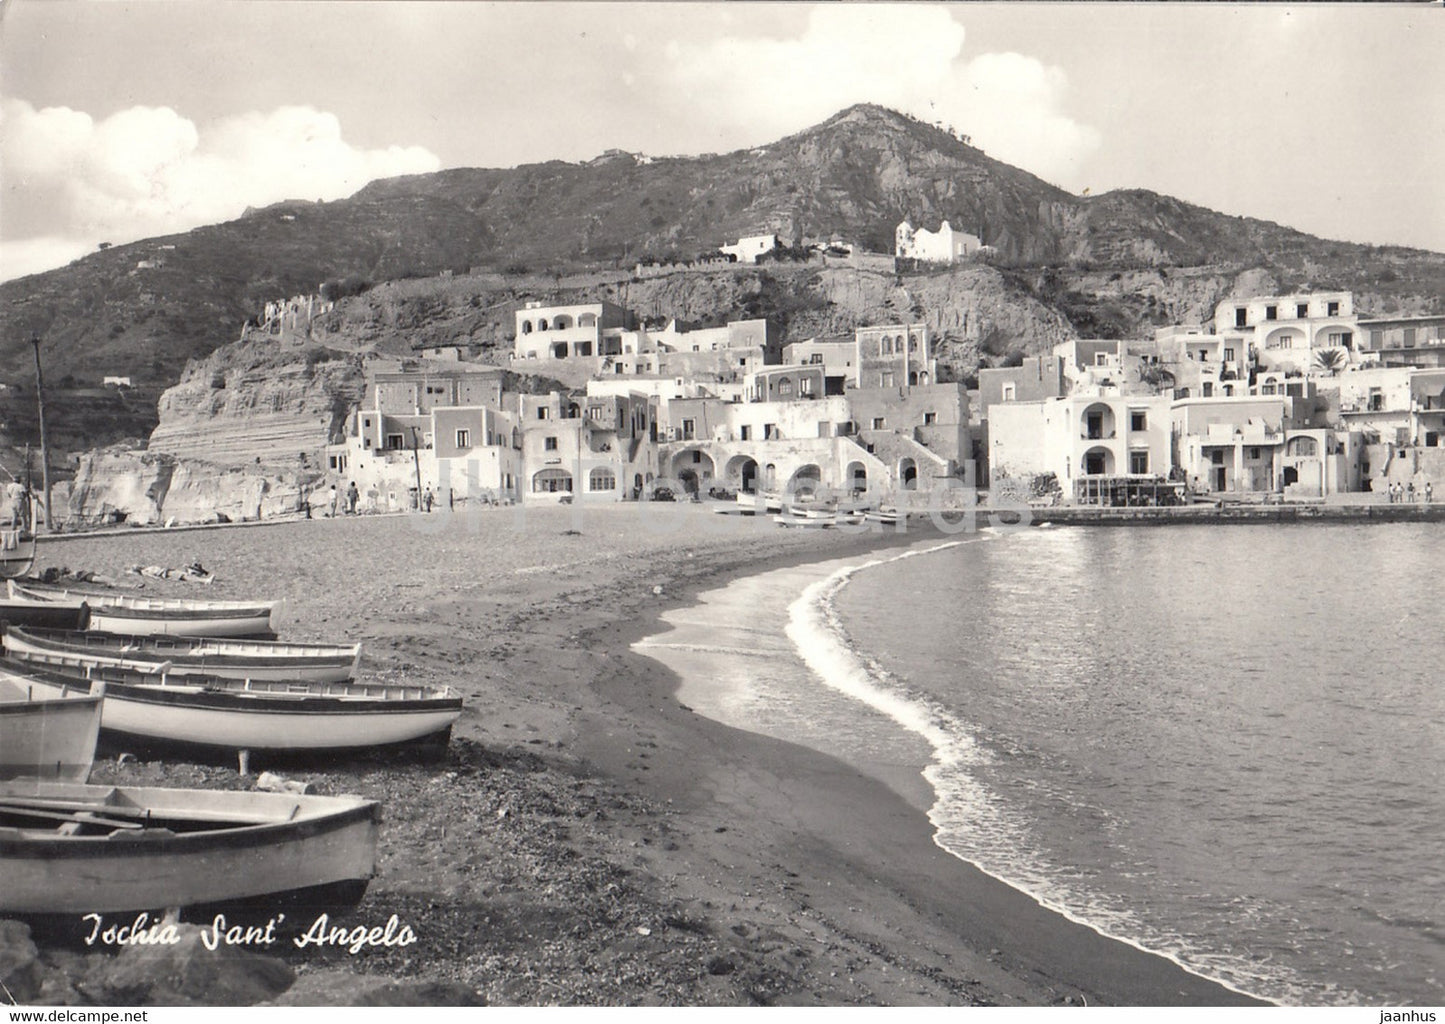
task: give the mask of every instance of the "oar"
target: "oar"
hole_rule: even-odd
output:
[[[97,825],[113,829],[134,830],[144,830],[144,824],[132,821],[124,821],[100,816],[90,811],[83,810],[70,813],[51,811],[15,805],[0,801],[0,814],[11,813],[26,817],[31,817],[54,821]]]

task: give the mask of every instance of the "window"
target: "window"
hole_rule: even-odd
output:
[[[802,377],[800,380],[800,393],[804,395],[813,395],[813,379],[810,377]]]
[[[616,477],[610,468],[600,467],[592,469],[589,475],[589,491],[610,491],[616,489]]]
[[[399,450],[403,448],[404,444],[404,436],[401,434],[388,434],[386,437],[386,448],[389,450]]]
[[[466,429],[457,429],[455,439],[455,446],[458,448],[468,448],[471,446],[470,439],[470,432]]]
[[[692,452],[692,462],[695,464],[700,464],[702,460],[702,453],[699,449]]]
[[[1142,432],[1147,430],[1147,416],[1146,412],[1140,411],[1131,411],[1130,416],[1130,430],[1136,432]]]
[[[1383,330],[1373,329],[1370,332],[1370,348],[1377,350],[1383,347]]]
[[[1107,353],[1100,352],[1095,354],[1095,366],[1104,366],[1108,365],[1108,357]]]
[[[1002,392],[1002,400],[1006,402],[1014,401],[1016,397],[1016,384],[1009,383],[1003,385]]]
[[[739,434],[740,440],[745,441],[751,440],[752,427],[748,425],[742,425],[739,429]]]
[[[549,418],[549,409],[545,406],[539,406],[537,410],[537,420],[545,420]]]
[[[1213,383],[1207,381],[1202,383],[1202,397],[1213,397]]]
[[[894,374],[891,372],[883,372],[880,377],[880,387],[892,387],[894,384]]]
[[[543,493],[572,492],[572,476],[564,470],[553,468],[540,470],[534,476],[532,489],[534,493]]]
[[[791,397],[793,393],[793,383],[791,378],[786,376],[778,378],[777,383],[777,390],[779,397]]]
[[[937,414],[934,412],[925,412],[924,417],[924,425],[931,425],[937,423]]]
[[[1237,307],[1235,311],[1235,326],[1239,327],[1243,327],[1247,325],[1247,309],[1242,307]]]
[[[1233,362],[1235,359],[1235,349],[1231,347],[1225,347],[1223,350],[1223,361],[1228,362]]]
[[[695,419],[682,419],[682,437],[685,441],[695,438]]]
[[[1277,320],[1277,307],[1273,305],[1270,305],[1265,307],[1265,320]]]
[[[1129,458],[1130,473],[1137,475],[1149,474],[1149,455],[1148,451],[1130,451]]]
[[[544,438],[544,450],[549,451],[558,451],[558,438],[555,436],[548,436]]]
[[[1309,317],[1309,308],[1307,303],[1300,303],[1296,305],[1296,317],[1301,319]]]
[[[1327,303],[1327,316],[1338,316],[1340,309],[1340,303],[1337,301],[1332,301]]]
[[[886,421],[884,417],[874,417],[872,420],[872,429],[878,430],[885,429],[886,425]]]
[[[1416,344],[1416,328],[1405,328],[1403,334],[1403,345],[1407,348],[1413,348]]]
[[[1261,449],[1258,447],[1251,447],[1249,451],[1249,459],[1252,461],[1258,461],[1260,458]]]

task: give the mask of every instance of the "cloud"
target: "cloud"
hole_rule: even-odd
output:
[[[0,226],[6,252],[0,259],[0,279],[9,279],[12,266],[33,266],[45,254],[80,253],[105,240],[114,243],[173,233],[239,216],[247,208],[290,198],[330,200],[345,197],[375,178],[438,170],[441,160],[421,147],[357,148],[345,140],[337,117],[302,105],[232,116],[201,128],[171,108],[134,106],[96,122],[89,114],[57,106],[38,109],[23,101],[7,99],[0,103],[0,179],[4,182]]]
[[[854,103],[871,102],[894,108],[931,122],[940,121],[967,135],[992,156],[1067,186],[1080,181],[1083,161],[1100,146],[1100,133],[1066,113],[1069,85],[1064,71],[1019,53],[989,53],[964,57],[965,28],[943,7],[872,4],[836,4],[815,8],[797,38],[770,39],[723,36],[702,42],[669,44],[664,50],[665,78],[680,102],[721,126],[744,127],[755,143],[812,125]]]

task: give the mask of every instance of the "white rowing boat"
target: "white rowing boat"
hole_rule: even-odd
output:
[[[108,914],[215,906],[264,898],[324,896],[339,903],[356,903],[374,874],[381,807],[376,802],[353,796],[300,796],[296,794],[99,786],[17,778],[0,786],[0,915]]]
[[[89,610],[89,629],[131,635],[169,635],[225,637],[267,637],[275,635],[271,624],[276,602],[215,601],[174,598],[153,598],[23,584],[10,580],[7,584],[11,601]]]
[[[98,666],[82,670],[3,658],[0,662],[0,678],[29,689],[37,696],[62,697],[103,682],[105,690],[101,729],[118,739],[163,744],[177,744],[246,752],[258,751],[287,752],[358,749],[446,738],[462,710],[462,698],[450,688],[378,683],[231,679],[222,677],[141,672],[128,669]]]
[[[102,694],[72,693],[45,699],[34,699],[32,690],[0,679],[0,780],[24,776],[84,782],[91,770],[102,714]]]
[[[5,631],[4,647],[7,654],[18,659],[77,667],[103,665],[152,672],[168,671],[171,675],[200,674],[246,679],[276,679],[334,682],[347,680],[357,675],[361,645],[319,644],[203,637],[128,636],[92,631],[32,629],[12,627]]]

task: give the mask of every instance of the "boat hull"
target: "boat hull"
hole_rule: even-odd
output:
[[[348,889],[359,894],[374,874],[380,818],[379,804],[359,797],[310,797],[287,794],[112,787],[16,780],[0,784],[0,806],[29,800],[41,805],[72,801],[102,808],[99,814],[136,814],[137,809],[149,809],[152,821],[192,821],[196,832],[157,828],[88,835],[62,835],[53,829],[0,827],[0,865],[7,883],[0,890],[0,915],[106,914],[229,904],[303,890]],[[217,816],[231,820],[211,826]]]
[[[40,700],[31,699],[28,691],[0,681],[0,780],[22,777],[32,777],[84,782],[91,769],[102,716],[102,697],[79,694]]]
[[[31,600],[0,600],[0,622],[10,625],[24,627],[63,630],[83,630],[88,627],[90,607],[83,602],[77,605],[63,605]]]
[[[409,743],[448,733],[463,709],[460,697],[445,696],[390,699],[383,695],[389,688],[362,685],[297,686],[288,693],[284,683],[274,689],[213,689],[204,684],[208,677],[184,677],[178,682],[158,678],[154,684],[120,682],[116,673],[96,668],[89,682],[21,663],[0,664],[0,677],[32,687],[36,695],[60,697],[77,690],[85,691],[97,678],[106,685],[101,725],[104,732],[146,741],[233,750],[298,752],[355,749]]]
[[[5,650],[10,656],[39,663],[80,667],[90,664],[158,672],[163,665],[171,675],[198,674],[240,679],[340,682],[353,678],[358,670],[360,646],[288,644],[266,641],[178,637],[118,636],[106,633],[71,631],[39,631],[13,628],[5,631]]]
[[[148,598],[18,585],[12,580],[8,584],[11,601],[30,601],[76,608],[89,606],[89,629],[129,635],[166,635],[204,637],[275,637],[272,622],[274,602],[189,601],[184,599]]]

